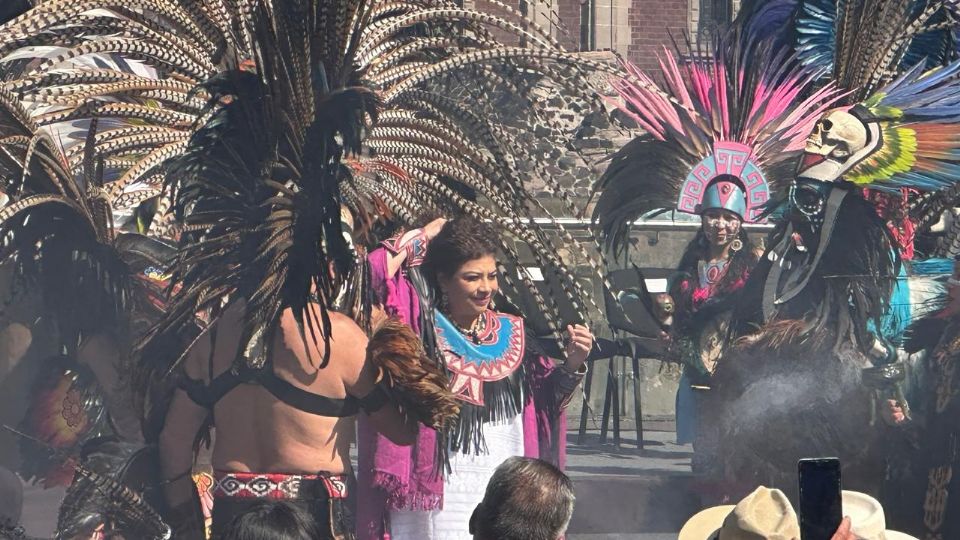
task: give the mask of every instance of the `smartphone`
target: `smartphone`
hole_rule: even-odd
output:
[[[835,458],[800,459],[798,466],[799,472],[799,514],[801,534],[801,540],[830,540],[838,528],[842,519],[841,473],[839,460]]]

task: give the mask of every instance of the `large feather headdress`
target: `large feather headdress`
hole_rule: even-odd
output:
[[[849,93],[841,104],[851,106],[860,102],[861,107],[835,112],[829,122],[854,126],[864,120],[883,118],[868,110],[867,102],[883,93],[880,89],[910,70],[922,71],[947,64],[960,54],[960,30],[957,23],[960,12],[960,4],[952,0],[844,0],[773,0],[768,2],[746,2],[735,24],[742,27],[744,35],[761,36],[770,35],[784,46],[795,50],[803,64],[824,68],[822,82],[831,81]],[[906,205],[907,214],[890,223],[892,233],[901,240],[904,253],[912,257],[912,235],[929,229],[958,198],[954,189],[911,195]],[[874,190],[870,198],[897,206],[904,195],[891,192],[897,184],[906,185],[916,182],[921,190],[935,188],[938,183],[916,177],[911,182],[887,181],[855,173],[849,178]],[[948,234],[937,251],[939,255],[947,255],[960,236],[960,226]],[[887,142],[900,141],[908,147],[913,144],[907,132],[888,133]],[[879,143],[879,131],[870,143],[875,147],[866,149],[860,157],[871,154]],[[822,136],[824,124],[817,127],[816,137]],[[904,159],[912,150],[905,149],[901,155]],[[887,163],[887,172],[892,172],[891,163]],[[911,231],[904,237],[900,230]],[[901,161],[899,168],[903,168],[907,161]],[[879,129],[879,122],[872,127]]]
[[[680,58],[678,54],[666,52],[660,62],[664,85],[657,85],[650,76],[627,64],[631,76],[613,82],[625,105],[621,108],[648,133],[632,141],[618,152],[595,188],[602,191],[593,214],[611,247],[622,248],[632,220],[656,208],[695,211],[697,200],[712,179],[723,173],[738,177],[746,189],[749,221],[757,219],[772,192],[784,190],[792,179],[793,161],[818,116],[840,97],[831,86],[804,96],[818,71],[798,65],[790,55],[772,51],[768,44],[735,45],[735,40],[720,40],[713,57]]]
[[[829,111],[818,122],[807,142],[803,161],[797,174],[801,178],[829,182],[843,180],[860,186],[884,189],[911,188],[924,191],[938,190],[953,185],[960,174],[960,85],[960,60],[951,64],[924,72],[919,64],[854,107]]]
[[[4,75],[3,87],[24,103],[32,120],[56,138],[64,148],[70,171],[77,175],[83,166],[85,137],[94,118],[99,121],[91,155],[103,164],[104,199],[113,209],[119,224],[144,202],[160,207],[153,222],[144,222],[142,230],[156,236],[174,236],[168,212],[169,198],[160,199],[164,162],[183,152],[206,102],[206,93],[196,91],[197,84],[217,74],[225,60],[249,49],[249,35],[244,35],[237,21],[242,1],[174,0],[130,3],[120,0],[94,0],[82,2],[60,1],[39,2],[35,7],[0,27],[0,62]]]
[[[208,108],[212,95],[231,95],[237,82],[222,73],[235,72],[243,59],[261,77],[271,69],[292,83],[271,82],[270,96],[284,83],[292,103],[283,110],[284,120],[302,124],[311,111],[308,96],[323,85],[317,95],[336,95],[347,86],[367,89],[382,102],[377,122],[335,142],[359,151],[336,159],[341,197],[363,220],[382,217],[409,224],[425,211],[466,212],[496,223],[504,233],[532,249],[535,262],[558,290],[542,297],[525,272],[518,273],[525,286],[506,287],[529,297],[556,322],[561,306],[579,313],[590,298],[565,265],[558,242],[526,216],[549,217],[549,212],[526,189],[527,163],[571,213],[580,212],[554,179],[559,151],[546,160],[533,139],[570,152],[572,137],[557,112],[544,105],[558,96],[575,96],[581,110],[599,110],[603,105],[581,75],[587,70],[619,71],[613,66],[595,63],[565,52],[550,32],[505,5],[495,16],[439,0],[314,2],[311,9],[293,3],[252,0],[167,0],[134,6],[119,0],[90,0],[83,2],[46,1],[0,28],[0,59],[5,69],[6,87],[29,106],[32,119],[62,139],[72,172],[81,170],[84,137],[93,118],[100,120],[92,154],[103,162],[106,197],[119,224],[133,214],[144,232],[174,239],[182,227],[189,226],[198,238],[203,225],[182,197],[177,205],[171,195],[180,182],[163,183],[166,165],[198,140],[201,126],[208,136],[221,104]],[[266,33],[249,22],[262,12],[277,15],[263,27],[284,38],[288,59],[270,65],[273,46],[260,42]],[[283,12],[312,10],[299,25],[309,30],[286,28]],[[494,95],[508,96],[523,117],[505,117]],[[561,237],[599,270],[599,262],[561,229]],[[507,242],[506,262],[516,271],[521,255]],[[178,223],[169,207],[180,206],[179,215],[191,224]],[[504,34],[514,36],[514,44],[504,44]],[[517,271],[504,276],[514,282]]]
[[[922,62],[929,68],[948,62],[957,55],[960,39],[956,25],[960,5],[951,0],[766,0],[743,3],[736,23],[750,39],[775,38],[779,44],[797,51],[799,59],[803,64],[823,69],[823,81],[831,80],[842,89],[851,91],[849,102],[856,102],[864,99],[895,78],[900,73]]]
[[[0,262],[11,263],[14,273],[14,295],[26,290],[38,293],[43,302],[44,314],[55,324],[60,344],[69,354],[75,353],[83,340],[91,334],[104,331],[120,337],[128,330],[134,311],[147,307],[143,301],[146,284],[135,277],[150,264],[139,253],[146,249],[157,251],[144,243],[150,241],[140,235],[119,232],[114,225],[112,212],[106,197],[102,174],[102,161],[96,158],[93,149],[97,131],[95,121],[83,146],[84,166],[79,176],[72,174],[69,160],[56,140],[32,122],[21,103],[7,92],[0,92],[0,169],[9,203],[0,210]],[[156,259],[166,255],[156,251]]]
[[[238,361],[258,368],[269,358],[280,313],[289,307],[306,335],[329,339],[329,320],[325,309],[316,312],[307,308],[311,299],[327,307],[335,290],[332,276],[344,274],[351,259],[341,231],[338,183],[344,152],[358,152],[366,123],[376,118],[377,98],[357,80],[355,66],[341,57],[363,15],[358,2],[341,6],[334,21],[326,19],[331,9],[322,2],[281,3],[254,2],[242,23],[254,40],[251,56],[203,84],[209,97],[210,119],[194,133],[182,154],[167,164],[167,185],[174,197],[174,211],[185,228],[171,281],[179,290],[163,322],[155,330],[154,337],[176,333],[202,312],[215,322],[229,299],[243,299],[246,303]],[[332,275],[329,263],[338,268]]]
[[[345,159],[348,174],[340,184],[344,200],[367,223],[363,214],[376,213],[401,226],[413,225],[422,214],[468,214],[490,222],[504,236],[517,242],[503,241],[505,291],[515,303],[527,306],[539,331],[555,330],[561,318],[582,317],[590,296],[561,257],[562,247],[575,249],[582,259],[600,268],[599,256],[585,249],[560,227],[560,241],[530,217],[550,218],[551,214],[530,191],[530,173],[535,174],[571,215],[580,213],[556,178],[562,150],[576,157],[570,130],[547,103],[563,97],[585,112],[603,110],[603,103],[585,75],[592,72],[620,73],[616,66],[594,62],[564,50],[550,32],[503,4],[495,15],[436,0],[419,0],[405,3],[370,1],[368,18],[358,27],[354,61],[365,83],[383,100],[378,120],[363,140],[363,153]],[[551,293],[544,296],[522,268],[520,252],[528,249],[535,265],[543,270]]]

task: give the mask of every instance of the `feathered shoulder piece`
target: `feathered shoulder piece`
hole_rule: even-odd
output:
[[[621,148],[596,186],[601,192],[594,214],[612,247],[621,247],[631,221],[654,209],[675,209],[697,214],[709,185],[722,176],[733,177],[746,204],[739,212],[746,221],[758,220],[772,191],[785,188],[792,178],[791,160],[816,120],[840,95],[830,86],[803,97],[818,72],[798,64],[792,55],[774,51],[768,42],[742,46],[736,39],[719,39],[713,54],[684,57],[676,52],[665,51],[660,62],[663,84],[657,84],[652,77],[627,62],[628,76],[612,82],[623,102],[621,109],[648,133]]]
[[[379,368],[392,397],[405,415],[438,431],[443,431],[456,417],[459,410],[458,400],[447,390],[447,378],[434,361],[427,357],[420,340],[409,326],[397,320],[388,320],[378,327],[373,334],[367,348],[367,354],[371,362]]]
[[[925,191],[935,190],[953,185],[960,173],[960,61],[925,72],[919,64],[857,105],[828,111],[818,121],[807,142],[798,178],[829,182],[844,180],[860,186],[881,189],[912,188]]]

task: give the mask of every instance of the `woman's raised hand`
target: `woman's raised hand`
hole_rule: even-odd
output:
[[[448,220],[445,218],[437,218],[432,221],[423,227],[424,234],[428,240],[432,240],[440,231]]]
[[[566,359],[565,366],[569,371],[574,372],[578,371],[583,365],[592,350],[594,340],[594,336],[585,325],[567,325],[568,340],[566,347]]]

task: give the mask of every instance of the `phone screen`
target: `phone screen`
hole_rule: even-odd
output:
[[[841,473],[839,460],[835,458],[820,458],[799,460],[799,490],[800,510],[799,515],[802,540],[830,540],[837,529],[842,519]]]

